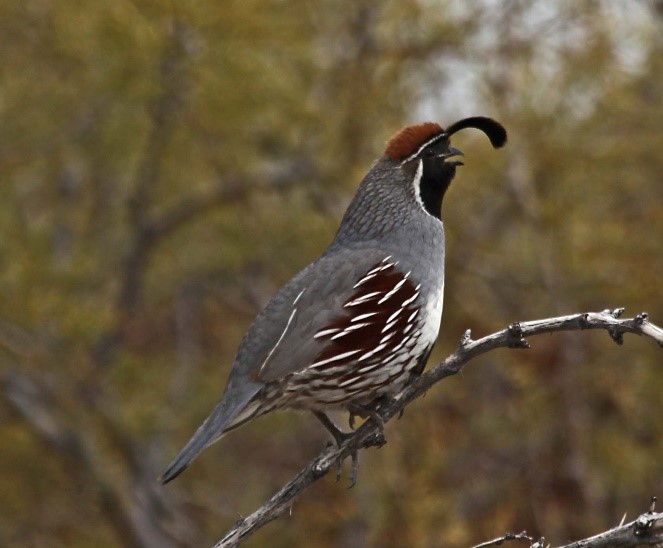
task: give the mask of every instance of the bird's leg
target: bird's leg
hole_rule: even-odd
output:
[[[381,433],[384,434],[384,421],[378,412],[381,407],[389,402],[389,398],[387,395],[383,395],[376,398],[368,404],[364,405],[363,404],[353,403],[346,406],[346,408],[350,414],[349,419],[350,426],[354,429],[354,420],[356,416],[366,419],[371,417],[379,428]],[[401,417],[403,412],[401,411],[399,418]]]
[[[344,441],[352,436],[352,433],[346,433],[340,430],[326,414],[320,411],[313,411],[314,416],[320,421],[331,434],[339,448]],[[354,449],[349,455],[351,459],[350,483],[349,488],[351,488],[356,484],[358,467],[358,450]],[[343,459],[339,459],[338,463],[336,481],[340,481]]]
[[[333,437],[338,447],[347,439],[353,435],[350,433],[346,433],[340,430],[328,416],[324,413],[320,411],[313,411],[314,416],[321,422]]]
[[[382,433],[384,433],[384,421],[377,411],[370,407],[357,404],[352,404],[347,407],[350,414],[349,422],[352,428],[354,424],[354,417],[359,416],[363,418],[371,418],[376,424]]]
[[[377,400],[370,406],[364,406],[357,404],[351,404],[346,407],[349,413],[349,421],[350,427],[354,429],[354,420],[356,416],[363,418],[371,418],[379,428],[381,441],[379,445],[384,444],[384,421],[377,411],[372,407],[374,405],[379,408],[379,400]],[[350,476],[350,483],[349,488],[352,488],[356,484],[358,467],[358,452],[354,451],[351,455],[352,460]]]

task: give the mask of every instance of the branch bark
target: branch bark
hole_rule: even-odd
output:
[[[610,311],[583,313],[511,324],[508,328],[477,340],[472,340],[470,330],[466,331],[457,349],[448,357],[376,409],[384,423],[401,412],[409,403],[422,396],[435,384],[445,378],[457,374],[473,358],[499,348],[530,348],[525,337],[561,331],[577,331],[589,329],[605,329],[617,344],[623,344],[623,333],[634,333],[653,339],[663,348],[663,329],[650,322],[646,313],[639,314],[632,318],[620,319],[623,307]],[[235,546],[248,538],[262,527],[289,510],[295,500],[305,489],[334,469],[347,457],[356,451],[373,446],[381,446],[386,442],[380,430],[373,420],[368,420],[339,446],[330,446],[314,459],[288,483],[252,514],[239,521],[213,548],[225,548]],[[597,547],[608,545],[592,538],[563,548]],[[653,545],[657,542],[647,542],[650,534],[637,536],[643,544],[623,544],[627,546]],[[648,530],[652,534],[660,534],[660,519],[656,518]],[[614,547],[622,544],[609,544]]]
[[[633,548],[643,546],[654,546],[659,547],[663,546],[663,513],[656,513],[653,501],[650,510],[642,514],[635,521],[612,528],[597,535],[557,547],[561,548]],[[536,540],[525,532],[516,534],[510,533],[474,546],[473,548],[487,548],[493,546],[501,546],[507,542],[524,540],[529,542],[529,548],[542,548],[546,546],[544,537]]]
[[[663,513],[650,511],[641,515],[635,520],[627,524],[619,526],[586,539],[581,540],[565,545],[559,548],[627,548],[643,546],[656,546],[660,548],[663,544]]]

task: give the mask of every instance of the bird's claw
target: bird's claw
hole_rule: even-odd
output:
[[[348,489],[353,488],[357,482],[359,461],[358,456],[358,450],[354,450],[348,455],[339,457],[337,462],[336,471],[336,482],[340,481],[342,474],[342,463],[347,457],[351,457],[351,466],[349,478],[350,482],[349,481]]]
[[[352,489],[356,485],[358,473],[359,460],[358,457],[358,451],[356,450],[350,454],[351,460],[350,483],[347,489]]]
[[[327,415],[321,412],[314,411],[314,414],[318,419],[327,429],[334,439],[337,447],[340,448],[346,440],[354,435],[353,433],[346,433],[337,428]],[[358,450],[354,449],[348,454],[339,456],[336,469],[336,482],[340,481],[342,473],[342,462],[349,456],[351,459],[350,484],[348,488],[352,488],[356,484],[358,475]],[[331,446],[331,442],[328,442],[327,447]]]

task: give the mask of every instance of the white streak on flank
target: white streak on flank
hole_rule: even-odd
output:
[[[413,159],[418,155],[428,146],[447,136],[446,131],[433,137],[427,141],[422,144],[414,153],[402,160],[399,165],[403,165],[407,162]]]
[[[397,319],[386,324],[384,328],[381,331],[381,333],[384,333],[390,329],[396,324],[397,320]]]
[[[397,292],[400,290],[400,289],[405,283],[410,274],[410,270],[409,272],[405,274],[403,279],[396,284],[396,286],[383,297],[378,301],[378,304],[382,304]]]
[[[366,276],[374,274],[382,270],[383,268],[382,264],[380,264],[376,267],[375,267],[368,272],[367,272]],[[389,255],[382,260],[381,263],[385,263],[391,259],[392,255]],[[388,268],[394,265],[392,264],[388,266],[386,267]]]
[[[345,308],[355,306],[361,304],[374,297],[381,294],[383,292],[372,292],[361,296],[351,301],[349,301],[342,306]]]
[[[359,362],[364,360],[375,354],[386,347],[386,344],[382,343],[384,344],[379,344],[376,348],[362,355],[357,361]]]
[[[402,348],[405,344],[407,342],[412,338],[410,337],[406,337],[402,339],[400,343],[391,350],[392,355]]]
[[[414,301],[419,295],[419,291],[416,291],[414,295],[403,302],[401,306],[404,308],[406,307]]]
[[[369,273],[366,275],[353,286],[353,289],[355,289],[376,276],[377,272],[373,273]]]
[[[395,332],[391,332],[383,337],[380,341],[380,343],[384,343],[394,336],[397,333]]]
[[[417,309],[410,315],[407,321],[409,323],[411,323],[418,314],[419,313],[419,309]]]
[[[342,382],[337,386],[342,387],[352,384],[361,380],[362,380],[362,377],[356,376],[357,377],[353,377],[350,379]]]
[[[361,350],[351,350],[353,351],[346,352],[318,362],[316,362],[310,365],[309,368],[314,368],[319,367],[328,363],[340,360],[353,355],[357,353],[361,352]]]
[[[360,373],[365,373],[375,369],[379,367],[382,364],[379,362],[367,366],[360,369],[356,372]]]
[[[369,322],[366,322],[362,323],[351,325],[344,329],[342,332],[335,335],[331,337],[331,340],[335,340],[349,334],[353,331],[369,325],[373,325]]]
[[[373,316],[379,314],[376,312],[370,312],[368,313],[362,314],[351,319],[351,323],[357,322],[362,320]]]
[[[338,332],[341,329],[335,328],[330,328],[332,329],[327,329],[319,331],[315,334],[313,338],[315,339]]]
[[[263,362],[260,368],[259,373],[260,375],[273,354],[283,339],[290,326],[295,315],[298,309],[294,308],[290,316],[284,329],[276,343],[272,348]],[[302,291],[297,298],[304,292]]]
[[[293,302],[293,306],[297,304],[298,301],[303,294],[306,290],[306,288],[299,293]]]
[[[387,270],[397,265],[398,263],[398,261],[392,263],[388,263],[382,266],[378,269],[378,272]]]
[[[315,372],[318,377],[319,381],[314,381],[311,386],[315,388],[315,387],[323,384],[332,380],[332,382],[336,382],[334,379],[341,375],[347,373],[347,367],[341,363],[340,365],[327,367],[323,370]],[[300,385],[305,385],[309,381],[303,381]]]
[[[403,311],[403,308],[399,308],[398,310],[390,315],[386,322],[387,324],[391,322]]]
[[[403,331],[403,334],[407,334],[413,328],[413,324],[410,324],[406,326]]]

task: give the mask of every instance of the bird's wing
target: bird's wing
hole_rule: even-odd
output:
[[[244,346],[251,347],[255,338],[262,347],[259,352],[250,352],[254,359],[247,369],[253,381],[268,382],[277,380],[308,367],[321,367],[328,364],[339,365],[346,361],[355,361],[388,350],[391,343],[382,342],[388,331],[404,327],[407,318],[400,314],[418,297],[417,281],[412,279],[408,266],[383,251],[375,249],[346,250],[324,256],[309,266],[284,287],[253,324],[241,346],[238,360],[244,352]],[[271,330],[266,338],[266,329]],[[270,344],[264,344],[267,337]],[[399,337],[394,337],[395,345]]]
[[[241,343],[225,390],[217,406],[162,475],[161,482],[166,483],[179,475],[203,449],[221,437],[224,433],[251,418],[256,410],[250,403],[267,382],[276,381],[308,367],[334,367],[363,360],[379,360],[382,354],[394,351],[393,345],[403,345],[417,312],[414,303],[419,294],[419,287],[410,275],[407,265],[398,261],[385,252],[377,249],[347,250],[326,254],[303,270],[279,291],[250,327]]]

